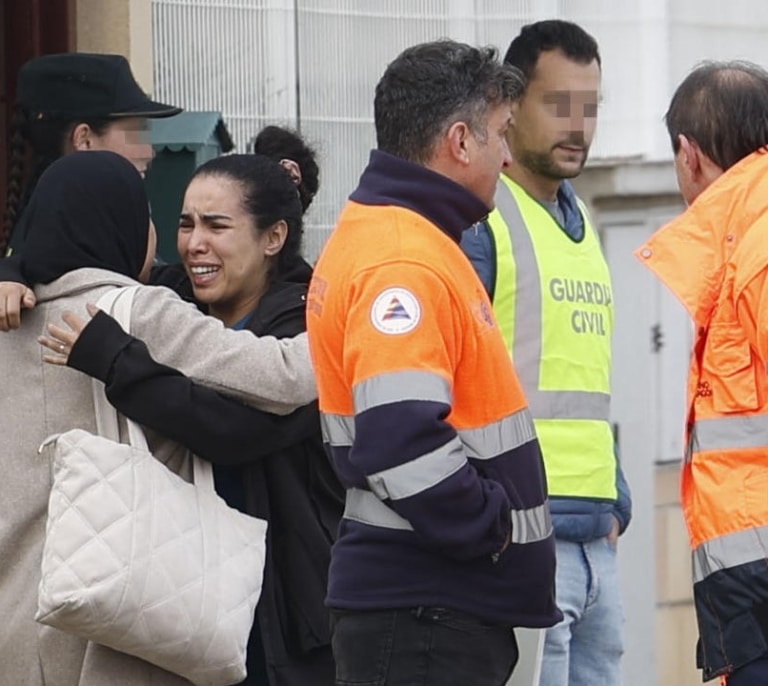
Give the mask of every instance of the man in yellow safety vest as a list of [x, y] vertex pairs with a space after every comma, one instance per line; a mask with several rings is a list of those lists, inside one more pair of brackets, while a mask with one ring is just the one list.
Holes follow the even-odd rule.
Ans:
[[595, 130], [601, 77], [600, 57], [596, 41], [576, 24], [555, 20], [526, 25], [510, 45], [504, 61], [521, 69], [529, 82], [522, 98], [513, 105], [513, 123], [506, 134], [513, 161], [503, 170], [495, 194], [496, 209], [486, 221], [465, 231], [462, 244], [493, 299], [494, 311], [527, 395], [544, 455], [556, 543], [557, 567], [557, 602], [566, 618], [546, 633], [540, 686], [611, 686], [619, 683], [623, 619], [617, 571], [616, 545], [631, 516], [630, 496], [616, 457], [609, 417], [613, 307], [610, 274], [589, 216], [567, 180], [582, 171]]

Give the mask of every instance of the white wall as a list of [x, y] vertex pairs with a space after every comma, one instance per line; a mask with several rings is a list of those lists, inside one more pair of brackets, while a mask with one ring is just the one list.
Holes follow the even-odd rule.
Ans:
[[[600, 226], [606, 257], [611, 268], [615, 308], [615, 324], [613, 345], [612, 394], [611, 419], [618, 428], [618, 445], [623, 471], [632, 491], [633, 515], [631, 526], [620, 539], [618, 556], [625, 615], [625, 654], [623, 660], [624, 686], [639, 686], [660, 683], [653, 678], [658, 672], [656, 662], [656, 590], [655, 463], [680, 458], [685, 414], [685, 386], [687, 353], [689, 349], [688, 322], [683, 308], [649, 270], [634, 257], [633, 253], [653, 232], [676, 214], [676, 208], [648, 206], [645, 210], [615, 211], [601, 214]], [[690, 662], [694, 655], [690, 653], [678, 656], [680, 661]]]

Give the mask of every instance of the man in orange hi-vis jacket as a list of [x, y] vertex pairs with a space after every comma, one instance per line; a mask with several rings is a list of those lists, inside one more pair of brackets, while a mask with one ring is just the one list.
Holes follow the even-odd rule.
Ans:
[[513, 626], [547, 627], [561, 619], [554, 597], [554, 547], [543, 462], [526, 401], [483, 286], [459, 246], [462, 231], [489, 214], [499, 173], [510, 160], [505, 134], [511, 119], [511, 102], [522, 93], [523, 81], [516, 69], [500, 65], [493, 49], [477, 49], [448, 40], [408, 48], [389, 65], [376, 89], [374, 109], [378, 145], [319, 260], [310, 288], [307, 320], [325, 433], [336, 471], [347, 489], [345, 513], [332, 557], [327, 602], [333, 610], [333, 646], [338, 684], [365, 683], [393, 686], [502, 686], [518, 660]]
[[689, 207], [685, 213], [660, 230], [636, 253], [682, 301], [697, 326], [688, 382], [687, 449], [682, 468], [682, 503], [693, 552], [694, 594], [700, 637], [696, 660], [706, 681], [720, 675], [729, 686], [768, 685], [768, 375], [768, 153], [768, 73], [754, 64], [735, 62], [704, 64], [693, 71], [677, 89], [666, 116], [680, 189]]

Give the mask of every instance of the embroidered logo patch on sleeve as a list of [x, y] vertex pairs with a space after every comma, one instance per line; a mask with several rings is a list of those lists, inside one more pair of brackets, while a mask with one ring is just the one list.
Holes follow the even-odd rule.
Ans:
[[421, 318], [421, 307], [419, 301], [413, 293], [403, 288], [389, 288], [381, 293], [375, 300], [371, 309], [371, 320], [375, 328], [385, 334], [397, 335], [409, 332], [416, 328]]

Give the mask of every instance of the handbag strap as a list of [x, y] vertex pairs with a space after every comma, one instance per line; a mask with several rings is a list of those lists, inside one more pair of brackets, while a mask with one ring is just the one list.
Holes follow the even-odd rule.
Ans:
[[[130, 319], [133, 300], [137, 286], [112, 288], [96, 302], [97, 307], [113, 317], [126, 332], [130, 332]], [[119, 416], [116, 410], [109, 402], [106, 396], [104, 384], [96, 379], [92, 379], [92, 387], [97, 429], [99, 435], [119, 442]], [[147, 449], [147, 442], [142, 430], [135, 422], [126, 418], [128, 433], [129, 444], [140, 449]]]
[[[141, 286], [135, 285], [110, 289], [96, 303], [97, 307], [113, 317], [127, 333], [130, 333], [131, 312], [135, 293]], [[119, 442], [119, 415], [107, 398], [104, 385], [100, 380], [92, 379], [93, 395], [96, 416], [97, 432], [103, 436]], [[191, 454], [192, 462], [193, 481], [201, 488], [213, 492], [215, 491], [212, 464]], [[140, 425], [125, 416], [130, 446], [141, 449], [148, 450], [146, 438]]]

